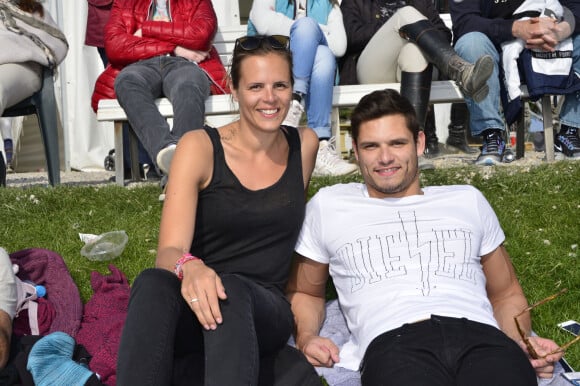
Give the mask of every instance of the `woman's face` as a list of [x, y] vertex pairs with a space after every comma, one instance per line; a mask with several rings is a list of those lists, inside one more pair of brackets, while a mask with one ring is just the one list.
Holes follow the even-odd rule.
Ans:
[[241, 121], [254, 127], [267, 131], [278, 130], [288, 111], [292, 96], [291, 69], [284, 57], [275, 53], [269, 53], [265, 55], [247, 56], [240, 65], [240, 79], [238, 88], [232, 91], [234, 98], [238, 101]]

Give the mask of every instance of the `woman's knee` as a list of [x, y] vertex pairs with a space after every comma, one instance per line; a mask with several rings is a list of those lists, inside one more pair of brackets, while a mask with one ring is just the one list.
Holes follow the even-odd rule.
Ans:
[[406, 43], [402, 48], [399, 54], [398, 61], [398, 65], [401, 71], [410, 72], [421, 72], [425, 70], [429, 64], [429, 63], [418, 46], [412, 43]]
[[299, 39], [303, 39], [312, 40], [320, 32], [320, 28], [317, 21], [310, 17], [304, 17], [296, 20], [292, 25], [290, 31], [290, 40]]
[[164, 269], [156, 268], [149, 268], [140, 273], [135, 280], [131, 288], [131, 296], [137, 294], [151, 298], [166, 298], [180, 293], [180, 283], [175, 274]]
[[396, 14], [400, 19], [402, 25], [410, 24], [416, 22], [420, 20], [426, 20], [427, 18], [419, 11], [415, 7], [411, 6], [406, 6], [397, 10]]

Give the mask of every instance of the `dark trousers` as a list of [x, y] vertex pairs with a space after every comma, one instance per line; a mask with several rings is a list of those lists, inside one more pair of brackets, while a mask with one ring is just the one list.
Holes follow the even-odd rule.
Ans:
[[433, 315], [429, 320], [404, 325], [381, 335], [374, 339], [368, 347], [361, 365], [362, 386], [377, 385], [383, 386], [390, 385], [433, 385], [450, 386], [455, 385], [533, 386], [537, 385], [535, 373], [523, 350], [511, 339], [497, 328], [465, 319], [450, 318]]
[[149, 385], [229, 385], [269, 385], [321, 385], [320, 381], [314, 369], [300, 352], [286, 345], [293, 327], [293, 317], [288, 303], [283, 295], [267, 289], [242, 276], [231, 274], [221, 276], [229, 299], [219, 302], [224, 322], [212, 331], [204, 330], [180, 293], [181, 283], [172, 272], [160, 269], [149, 269], [139, 274], [132, 287], [128, 312], [120, 343], [117, 368], [117, 382], [118, 386]]
[[[115, 90], [119, 103], [123, 108], [132, 127], [143, 146], [154, 162], [159, 151], [169, 145], [177, 142], [182, 135], [191, 130], [203, 127], [205, 116], [205, 101], [210, 94], [210, 81], [208, 76], [198, 65], [180, 57], [164, 56], [159, 56], [134, 63], [124, 68], [118, 75], [115, 81]], [[171, 130], [166, 120], [159, 112], [155, 104], [155, 99], [164, 96], [171, 101], [174, 114], [174, 123]]]

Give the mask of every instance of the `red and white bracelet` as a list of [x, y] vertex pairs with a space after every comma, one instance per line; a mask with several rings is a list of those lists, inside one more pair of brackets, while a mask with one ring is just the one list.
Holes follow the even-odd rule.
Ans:
[[190, 261], [198, 260], [203, 262], [201, 259], [188, 253], [184, 253], [181, 258], [178, 259], [175, 265], [175, 269], [174, 271], [179, 280], [183, 280], [183, 273], [182, 266], [186, 263]]

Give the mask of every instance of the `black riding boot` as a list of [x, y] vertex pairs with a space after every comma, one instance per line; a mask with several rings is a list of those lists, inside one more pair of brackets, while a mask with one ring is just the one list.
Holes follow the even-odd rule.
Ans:
[[426, 69], [421, 72], [407, 72], [403, 71], [401, 74], [401, 95], [407, 98], [413, 106], [415, 110], [418, 122], [422, 130], [424, 131], [429, 101], [432, 77], [432, 66], [428, 65]]
[[446, 141], [446, 146], [455, 148], [460, 151], [469, 154], [473, 154], [478, 152], [478, 150], [469, 146], [466, 139], [466, 133], [465, 129], [468, 121], [469, 113], [465, 104], [461, 103], [453, 103], [451, 107], [451, 121], [448, 127], [448, 137]]
[[[432, 77], [432, 66], [430, 64], [423, 72], [407, 72], [403, 71], [401, 75], [401, 95], [407, 98], [415, 109], [418, 122], [421, 130], [424, 130], [429, 101]], [[433, 164], [425, 159], [425, 157], [419, 157], [419, 169], [432, 169], [436, 167]]]
[[425, 157], [430, 158], [434, 158], [440, 156], [439, 141], [436, 132], [435, 117], [432, 105], [428, 110], [424, 129], [425, 135], [426, 144], [424, 153]]
[[455, 81], [465, 95], [471, 97], [474, 101], [479, 102], [485, 98], [490, 90], [487, 84], [487, 80], [492, 73], [494, 66], [493, 58], [488, 55], [483, 56], [477, 60], [476, 64], [471, 64], [460, 57], [450, 45], [445, 36], [438, 30], [433, 25], [429, 20], [421, 20], [414, 23], [403, 26], [400, 30], [401, 36], [418, 45], [425, 57], [450, 79]]

